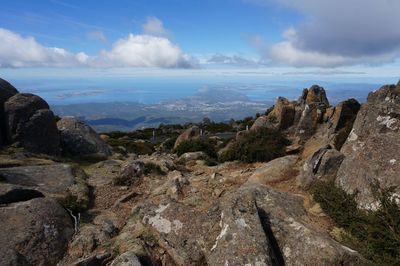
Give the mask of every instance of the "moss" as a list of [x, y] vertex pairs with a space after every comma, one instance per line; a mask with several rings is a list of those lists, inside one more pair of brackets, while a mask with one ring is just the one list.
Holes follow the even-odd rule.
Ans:
[[330, 216], [337, 226], [341, 227], [346, 232], [339, 237], [343, 242], [359, 252], [374, 265], [400, 265], [400, 207], [395, 196], [393, 187], [382, 189], [376, 181], [370, 186], [376, 201], [380, 204], [376, 211], [358, 209], [356, 199], [357, 193], [352, 194], [348, 194], [340, 188], [335, 186], [334, 181], [329, 181], [320, 181], [316, 182], [312, 189], [314, 199], [319, 203], [326, 214]]
[[219, 159], [221, 162], [237, 160], [245, 162], [266, 162], [281, 156], [285, 155], [285, 147], [291, 143], [286, 139], [283, 134], [278, 131], [266, 128], [261, 128], [257, 130], [250, 131], [245, 134], [241, 136], [236, 140], [228, 145], [226, 149], [220, 154]]
[[190, 152], [194, 152], [201, 151], [203, 152], [211, 158], [217, 159], [217, 154], [214, 146], [210, 140], [208, 139], [196, 138], [198, 139], [193, 139], [182, 142], [175, 150], [178, 156], [180, 156], [185, 153]]

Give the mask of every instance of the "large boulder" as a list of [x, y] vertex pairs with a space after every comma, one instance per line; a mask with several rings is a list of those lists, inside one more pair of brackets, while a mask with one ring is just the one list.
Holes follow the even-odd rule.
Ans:
[[288, 155], [290, 156], [281, 157], [268, 162], [257, 168], [257, 169], [249, 179], [249, 182], [264, 184], [269, 184], [284, 181], [296, 176], [298, 171], [296, 164], [298, 160], [298, 155]]
[[193, 126], [186, 130], [177, 138], [175, 143], [174, 148], [178, 147], [182, 142], [195, 138], [199, 137], [200, 135], [200, 130], [197, 126]]
[[66, 164], [52, 164], [54, 165], [31, 166], [25, 166], [0, 169], [0, 180], [14, 185], [21, 186], [26, 190], [28, 189], [38, 191], [46, 196], [54, 198], [61, 202], [66, 208], [75, 208], [84, 209], [88, 206], [89, 200], [89, 190], [85, 182], [86, 177], [84, 173], [79, 169]]
[[332, 132], [337, 132], [343, 128], [349, 127], [351, 128], [356, 118], [358, 112], [361, 107], [360, 103], [356, 100], [352, 98], [351, 98], [336, 105], [333, 109], [332, 115], [329, 118], [330, 124], [331, 122], [330, 128], [334, 131]]
[[9, 83], [3, 79], [0, 78], [0, 146], [6, 142], [6, 123], [4, 111], [4, 104], [7, 100], [13, 96], [18, 93], [18, 90], [13, 86]]
[[275, 121], [276, 124], [278, 129], [283, 130], [287, 129], [288, 128], [293, 125], [295, 118], [295, 104], [292, 102], [283, 97], [278, 97], [273, 110], [268, 114], [269, 121]]
[[327, 180], [330, 178], [335, 178], [338, 170], [345, 156], [340, 152], [335, 149], [333, 149], [329, 146], [321, 148], [317, 151], [306, 160], [300, 173], [297, 178], [297, 182], [300, 187], [307, 189], [317, 180]]
[[49, 109], [48, 103], [38, 96], [27, 93], [19, 93], [8, 99], [4, 105], [4, 109], [6, 120], [6, 133], [8, 142], [17, 144], [19, 146], [23, 147], [32, 152], [39, 153], [43, 153], [57, 155], [60, 151], [60, 140], [58, 131], [56, 125], [54, 115]]
[[325, 92], [324, 88], [317, 85], [312, 85], [308, 90], [304, 90], [303, 93], [303, 99], [305, 96], [305, 100], [306, 104], [319, 103], [320, 103], [326, 106], [327, 107], [329, 106], [329, 102], [326, 96], [326, 92]]
[[45, 198], [35, 198], [28, 201], [18, 202], [12, 203], [8, 205], [0, 207], [0, 258], [6, 258], [6, 261], [2, 260], [2, 265], [56, 265], [59, 260], [64, 256], [68, 246], [68, 242], [71, 238], [74, 232], [74, 226], [70, 217], [63, 207], [53, 200]]
[[342, 153], [346, 156], [337, 174], [337, 184], [350, 193], [358, 190], [357, 200], [361, 207], [374, 209], [376, 206], [376, 202], [371, 192], [371, 184], [378, 181], [382, 187], [397, 186], [396, 193], [400, 193], [400, 152], [400, 84], [385, 86], [376, 91], [369, 94], [366, 102], [359, 111], [352, 130], [341, 150]]
[[63, 152], [74, 156], [83, 155], [90, 155], [97, 154], [105, 156], [108, 156], [112, 154], [110, 146], [102, 140], [96, 132], [88, 125], [84, 122], [77, 118], [73, 117], [65, 117], [57, 122], [57, 126], [60, 132], [61, 136], [61, 146]]

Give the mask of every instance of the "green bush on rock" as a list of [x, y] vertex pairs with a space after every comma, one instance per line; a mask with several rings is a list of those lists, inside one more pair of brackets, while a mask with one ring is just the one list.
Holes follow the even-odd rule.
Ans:
[[209, 139], [195, 138], [197, 139], [192, 139], [182, 142], [175, 150], [175, 151], [179, 157], [180, 156], [185, 153], [190, 152], [194, 152], [201, 151], [203, 152], [211, 158], [217, 158], [217, 154], [214, 146]]
[[245, 162], [266, 162], [281, 156], [285, 155], [285, 147], [291, 143], [281, 132], [271, 129], [265, 128], [261, 128], [256, 130], [247, 132], [236, 140], [229, 144], [224, 151], [220, 153], [219, 159], [221, 162], [237, 160]]

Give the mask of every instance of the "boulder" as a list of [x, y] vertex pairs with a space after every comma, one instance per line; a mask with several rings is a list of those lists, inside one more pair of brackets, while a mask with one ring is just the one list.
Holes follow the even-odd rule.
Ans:
[[329, 106], [329, 102], [326, 96], [326, 92], [325, 92], [324, 88], [317, 85], [312, 85], [306, 92], [304, 89], [302, 97], [303, 99], [305, 96], [305, 100], [306, 104], [319, 103], [320, 103], [326, 106], [327, 107]]
[[0, 78], [0, 146], [5, 143], [6, 143], [6, 121], [4, 111], [4, 105], [7, 100], [13, 96], [18, 93], [17, 89], [11, 85], [11, 84], [4, 80]]
[[[11, 254], [14, 261], [26, 261], [28, 265], [56, 265], [59, 260], [64, 256], [68, 246], [68, 242], [71, 238], [74, 232], [73, 224], [70, 217], [61, 205], [53, 200], [46, 198], [35, 198], [28, 201], [16, 202], [0, 208], [0, 226], [3, 230], [0, 230], [0, 258], [7, 257], [10, 259], [7, 254]], [[12, 264], [10, 265], [25, 265], [24, 264]]]
[[275, 123], [277, 129], [284, 130], [288, 128], [293, 125], [295, 118], [295, 104], [292, 102], [283, 97], [278, 97], [278, 98], [274, 106], [274, 108], [267, 116], [269, 121]]
[[262, 184], [266, 184], [284, 181], [296, 176], [298, 172], [296, 165], [298, 159], [298, 155], [288, 155], [290, 156], [281, 157], [268, 162], [257, 168], [257, 169], [249, 179], [249, 182], [252, 182]]
[[310, 138], [316, 131], [318, 124], [318, 123], [322, 122], [323, 115], [323, 111], [320, 109], [318, 104], [306, 104], [301, 114], [301, 116], [299, 122], [297, 126], [296, 134], [302, 139], [305, 140]]
[[333, 132], [337, 132], [343, 128], [347, 127], [351, 128], [353, 124], [359, 110], [361, 106], [359, 102], [357, 100], [353, 99], [348, 99], [348, 100], [341, 102], [336, 106], [333, 109], [333, 113], [329, 116], [329, 120], [331, 124], [330, 127], [331, 128]]
[[182, 142], [195, 138], [199, 137], [200, 135], [200, 129], [196, 126], [194, 126], [186, 130], [177, 138], [175, 143], [174, 148], [178, 147]]
[[132, 185], [138, 183], [141, 179], [144, 173], [145, 168], [145, 164], [141, 161], [134, 161], [122, 167], [122, 168], [119, 175], [114, 177], [113, 181], [111, 182], [115, 185]]
[[54, 115], [49, 109], [48, 105], [41, 97], [28, 93], [19, 93], [8, 99], [4, 105], [4, 109], [6, 120], [6, 132], [8, 143], [15, 143], [19, 146], [23, 147], [32, 152], [39, 153], [44, 153], [54, 155], [58, 155], [60, 152], [60, 140], [58, 131], [56, 125]]
[[364, 208], [374, 209], [376, 206], [376, 201], [372, 195], [370, 185], [378, 181], [381, 187], [397, 186], [396, 193], [400, 193], [400, 181], [399, 177], [400, 169], [400, 102], [400, 84], [385, 86], [376, 91], [369, 94], [366, 103], [361, 108], [354, 123], [353, 128], [341, 150], [346, 157], [341, 165], [337, 175], [336, 183], [349, 193], [358, 190], [357, 200], [360, 206]]
[[140, 266], [142, 265], [139, 260], [135, 253], [131, 251], [128, 251], [124, 253], [115, 258], [110, 265], [111, 266]]
[[190, 161], [204, 160], [208, 158], [208, 157], [204, 152], [200, 151], [198, 152], [188, 152], [183, 154], [178, 158], [178, 162], [181, 163], [186, 163]]
[[97, 154], [105, 156], [108, 156], [112, 154], [110, 146], [100, 138], [98, 134], [88, 125], [84, 122], [74, 117], [65, 117], [57, 122], [57, 126], [60, 132], [61, 136], [61, 146], [63, 152], [74, 156], [89, 155]]
[[[250, 129], [252, 131], [257, 130], [260, 128], [266, 127], [270, 127], [270, 128], [274, 127], [273, 123], [270, 122], [267, 116], [259, 116], [254, 122]], [[239, 131], [237, 134], [236, 138], [237, 138], [246, 133], [248, 131]]]
[[0, 179], [10, 184], [21, 186], [26, 190], [30, 189], [38, 191], [46, 196], [54, 198], [61, 202], [66, 207], [71, 208], [75, 208], [77, 207], [83, 209], [87, 208], [89, 201], [89, 190], [85, 182], [86, 177], [84, 173], [79, 169], [66, 164], [52, 164], [54, 165], [31, 166], [24, 166], [0, 169]]
[[341, 164], [345, 157], [343, 154], [335, 149], [333, 149], [328, 145], [328, 146], [320, 149], [307, 159], [297, 179], [297, 182], [299, 186], [305, 189], [308, 189], [314, 181], [323, 179], [326, 180], [330, 178], [335, 178], [338, 170]]

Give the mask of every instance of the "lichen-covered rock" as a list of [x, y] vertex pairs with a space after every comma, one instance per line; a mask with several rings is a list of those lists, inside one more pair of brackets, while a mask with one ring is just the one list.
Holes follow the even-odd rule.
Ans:
[[79, 169], [66, 164], [52, 164], [54, 165], [30, 166], [25, 166], [0, 169], [0, 176], [2, 180], [10, 184], [22, 186], [26, 189], [31, 189], [36, 190], [42, 193], [46, 196], [54, 198], [58, 200], [66, 207], [83, 209], [87, 208], [89, 201], [89, 190], [85, 182], [86, 177], [84, 173]]
[[178, 158], [178, 162], [181, 163], [185, 163], [191, 161], [204, 160], [208, 158], [208, 157], [204, 152], [198, 151], [200, 152], [188, 152], [183, 154]]
[[49, 109], [48, 105], [41, 97], [27, 93], [19, 93], [8, 99], [4, 105], [4, 109], [6, 122], [6, 129], [7, 141], [10, 143], [14, 143], [25, 148], [31, 152], [52, 154], [56, 155], [60, 153], [60, 140], [58, 131], [56, 125], [54, 115]]
[[194, 126], [186, 130], [177, 138], [175, 143], [174, 148], [178, 147], [182, 142], [195, 138], [199, 137], [200, 135], [200, 129], [196, 126]]
[[70, 217], [62, 206], [53, 200], [45, 198], [35, 198], [29, 201], [17, 202], [4, 206], [0, 207], [0, 242], [0, 258], [6, 255], [2, 252], [10, 252], [10, 249], [14, 251], [14, 256], [17, 261], [26, 261], [30, 265], [56, 265], [59, 260], [63, 257], [67, 249], [68, 243], [74, 232], [73, 224]]
[[140, 266], [142, 265], [134, 252], [129, 251], [120, 255], [116, 258], [113, 261], [110, 265], [111, 266]]
[[298, 155], [288, 155], [290, 156], [281, 157], [273, 160], [266, 163], [262, 166], [257, 168], [257, 169], [249, 179], [248, 181], [262, 184], [266, 184], [278, 182], [287, 180], [297, 175], [298, 171], [296, 164], [298, 160]]
[[97, 154], [105, 156], [111, 155], [111, 149], [109, 145], [103, 141], [95, 131], [88, 125], [82, 121], [74, 117], [65, 117], [57, 122], [57, 126], [60, 132], [61, 136], [61, 146], [63, 152], [75, 156], [90, 155]]
[[145, 168], [145, 164], [141, 161], [134, 161], [122, 167], [122, 168], [119, 175], [114, 177], [112, 183], [115, 185], [132, 185], [138, 183], [141, 179], [144, 173]]
[[333, 149], [328, 145], [328, 146], [320, 149], [307, 159], [297, 179], [297, 182], [299, 186], [306, 189], [309, 188], [314, 181], [322, 179], [335, 178], [335, 177], [340, 166], [345, 157], [343, 154], [335, 149]]
[[329, 119], [331, 123], [331, 127], [334, 132], [336, 132], [343, 128], [347, 126], [351, 127], [355, 120], [358, 112], [361, 106], [359, 102], [357, 100], [353, 99], [348, 99], [348, 100], [341, 102], [334, 107], [333, 112]]
[[317, 85], [312, 85], [307, 91], [303, 91], [303, 99], [305, 96], [305, 100], [306, 104], [319, 103], [323, 104], [327, 107], [329, 106], [329, 102], [326, 96], [326, 92], [325, 92], [324, 88], [321, 87]]
[[376, 202], [371, 193], [371, 184], [378, 180], [381, 187], [397, 186], [396, 193], [400, 193], [400, 152], [400, 85], [385, 86], [376, 91], [369, 94], [367, 101], [361, 108], [354, 123], [353, 129], [347, 139], [341, 151], [346, 156], [337, 174], [337, 184], [350, 193], [358, 190], [357, 200], [361, 207], [368, 208], [376, 208]]
[[273, 110], [268, 114], [267, 119], [275, 124], [276, 124], [276, 128], [280, 130], [284, 130], [288, 128], [293, 125], [295, 118], [295, 104], [292, 102], [283, 97], [278, 97]]

